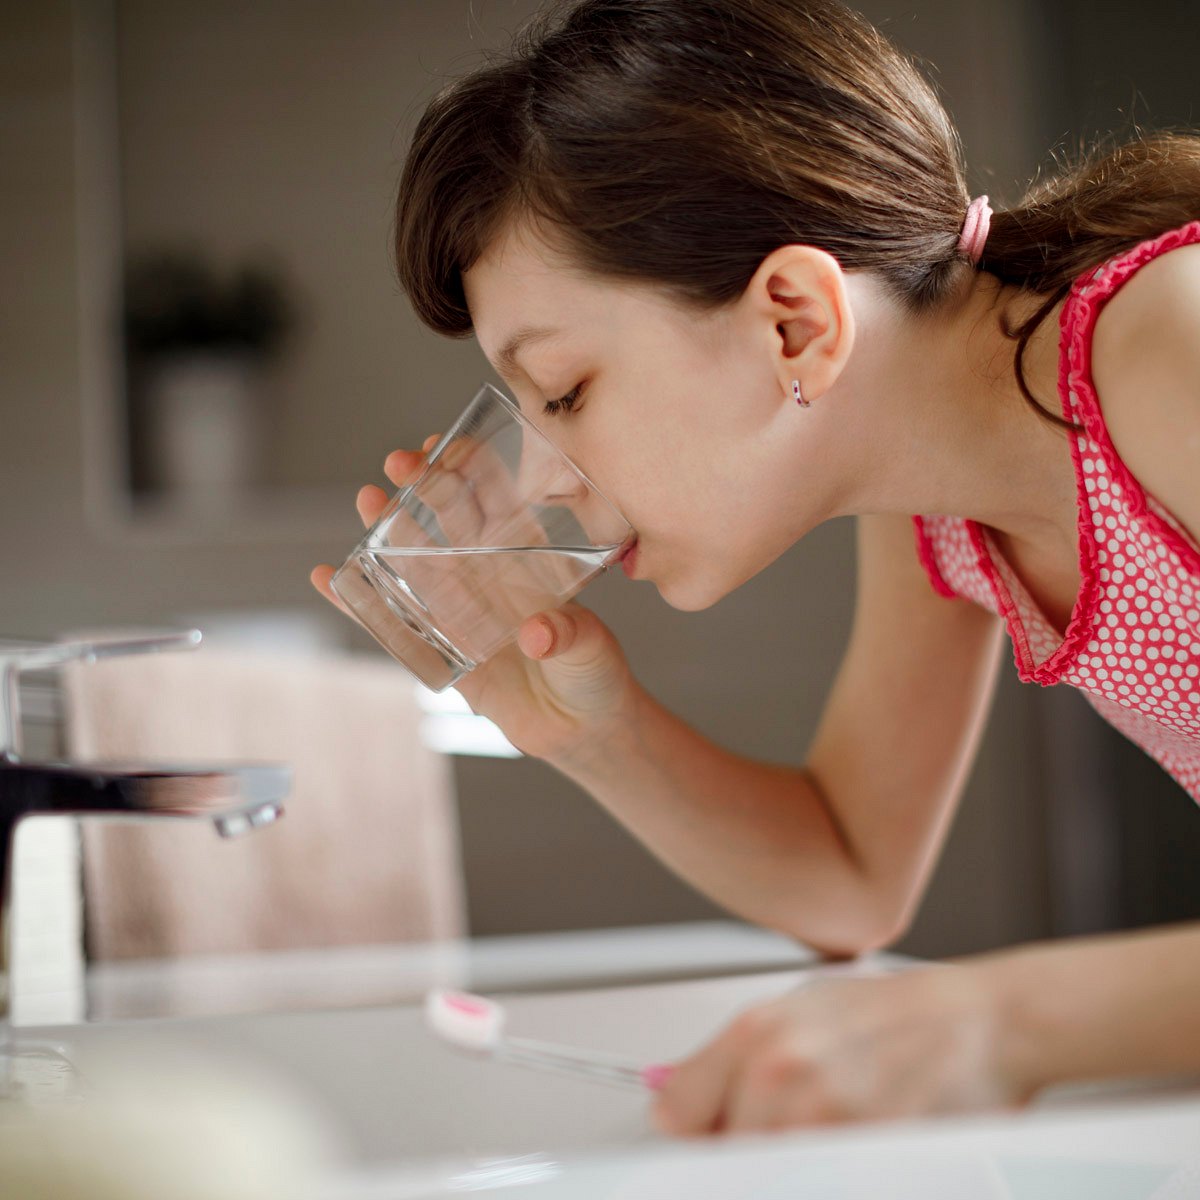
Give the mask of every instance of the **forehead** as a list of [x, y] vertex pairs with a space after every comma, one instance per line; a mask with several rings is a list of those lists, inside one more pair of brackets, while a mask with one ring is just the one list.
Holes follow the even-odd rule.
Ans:
[[487, 357], [494, 360], [504, 342], [523, 329], [570, 325], [593, 303], [599, 284], [570, 263], [565, 251], [534, 231], [526, 222], [507, 224], [463, 277], [464, 290], [476, 335]]
[[672, 305], [660, 291], [647, 284], [600, 278], [575, 265], [566, 247], [532, 228], [527, 222], [511, 223], [489, 244], [477, 262], [463, 275], [464, 289], [476, 336], [488, 360], [498, 364], [501, 351], [516, 335], [533, 330], [554, 330], [566, 334], [644, 324], [645, 320], [669, 318]]

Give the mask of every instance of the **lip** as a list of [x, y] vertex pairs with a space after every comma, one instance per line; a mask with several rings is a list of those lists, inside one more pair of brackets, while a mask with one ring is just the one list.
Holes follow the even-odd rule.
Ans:
[[636, 538], [620, 557], [619, 561], [625, 573], [628, 577], [633, 578], [635, 573], [638, 542]]

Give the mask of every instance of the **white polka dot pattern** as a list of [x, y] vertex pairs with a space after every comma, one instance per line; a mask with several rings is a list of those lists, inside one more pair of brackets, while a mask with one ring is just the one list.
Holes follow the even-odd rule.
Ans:
[[1091, 336], [1102, 306], [1142, 264], [1178, 246], [1200, 242], [1200, 220], [1140, 245], [1078, 279], [1062, 311], [1059, 388], [1065, 417], [1082, 428], [1069, 437], [1079, 493], [1079, 543], [1081, 586], [1065, 635], [1056, 631], [1002, 555], [986, 528], [964, 518], [937, 515], [915, 518], [919, 554], [937, 591], [971, 600], [1006, 619], [1020, 678], [1046, 686], [1064, 682], [1083, 691], [1099, 714], [1153, 757], [1200, 802], [1200, 548], [1179, 522], [1142, 488], [1122, 461], [1108, 435], [1090, 373]]

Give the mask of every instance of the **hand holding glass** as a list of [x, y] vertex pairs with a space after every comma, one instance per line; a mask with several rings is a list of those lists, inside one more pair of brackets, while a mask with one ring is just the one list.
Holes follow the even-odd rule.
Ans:
[[398, 660], [433, 691], [443, 691], [515, 639], [522, 622], [538, 612], [562, 605], [623, 554], [635, 537], [629, 524], [572, 462], [502, 393], [485, 384], [449, 431], [435, 444], [419, 474], [396, 494], [331, 581], [331, 588], [359, 622]]

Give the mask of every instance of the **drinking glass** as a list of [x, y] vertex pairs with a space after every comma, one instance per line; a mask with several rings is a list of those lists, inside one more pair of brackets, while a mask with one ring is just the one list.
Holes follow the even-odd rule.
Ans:
[[623, 554], [635, 538], [631, 526], [569, 458], [499, 390], [485, 383], [447, 433], [434, 445], [418, 475], [398, 491], [330, 582], [334, 593], [382, 646], [433, 692], [443, 692], [514, 639], [522, 622], [533, 614], [565, 603]]

